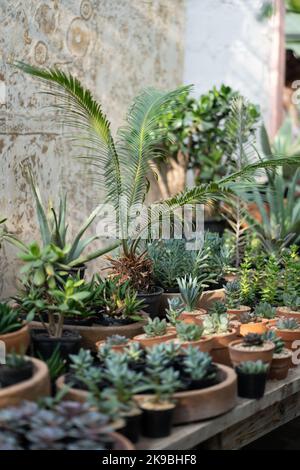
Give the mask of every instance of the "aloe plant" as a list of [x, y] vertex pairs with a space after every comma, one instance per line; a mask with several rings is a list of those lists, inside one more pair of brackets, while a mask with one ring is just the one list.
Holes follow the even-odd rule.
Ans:
[[190, 312], [197, 309], [197, 304], [199, 300], [203, 290], [203, 284], [202, 286], [197, 277], [193, 277], [190, 275], [182, 278], [178, 278], [177, 281], [181, 297], [185, 307], [185, 310]]

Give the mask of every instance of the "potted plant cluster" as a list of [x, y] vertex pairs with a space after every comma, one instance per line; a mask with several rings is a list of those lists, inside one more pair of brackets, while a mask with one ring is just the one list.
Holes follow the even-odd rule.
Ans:
[[278, 320], [275, 326], [273, 327], [278, 336], [283, 340], [286, 348], [293, 351], [293, 345], [294, 341], [300, 341], [300, 323], [294, 318], [283, 318]]

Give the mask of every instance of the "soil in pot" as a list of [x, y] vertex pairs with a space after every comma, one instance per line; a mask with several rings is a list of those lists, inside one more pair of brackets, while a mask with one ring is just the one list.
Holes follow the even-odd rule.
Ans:
[[175, 405], [170, 403], [155, 406], [151, 403], [143, 403], [140, 405], [143, 412], [142, 417], [142, 433], [145, 437], [154, 438], [160, 438], [169, 436], [171, 432]]
[[180, 320], [185, 322], [186, 323], [191, 323], [193, 324], [198, 323], [199, 325], [199, 320], [201, 320], [201, 316], [202, 316], [208, 313], [207, 312], [205, 309], [198, 309], [190, 312], [186, 311], [182, 312], [179, 318]]
[[66, 325], [81, 326], [92, 326], [94, 322], [94, 318], [93, 317], [82, 319], [81, 319], [74, 317], [69, 317], [64, 320], [64, 324]]
[[260, 346], [248, 346], [243, 344], [243, 340], [237, 340], [230, 343], [228, 347], [231, 361], [234, 367], [239, 365], [239, 363], [247, 361], [254, 361], [261, 360], [265, 363], [271, 364], [272, 359], [275, 346], [271, 341], [266, 341]]
[[133, 341], [136, 341], [140, 343], [145, 348], [154, 346], [154, 345], [171, 340], [176, 337], [176, 332], [169, 332], [162, 336], [150, 337], [149, 337], [145, 334], [138, 335], [133, 337]]
[[282, 380], [286, 378], [287, 377], [289, 368], [292, 366], [292, 353], [289, 349], [285, 349], [279, 354], [274, 354], [273, 357], [269, 371], [268, 377], [272, 380], [276, 379], [278, 380]]
[[139, 300], [143, 300], [144, 304], [144, 306], [142, 306], [143, 311], [149, 314], [150, 318], [154, 318], [160, 315], [160, 308], [161, 298], [164, 291], [162, 287], [155, 286], [152, 292], [146, 293], [140, 292], [136, 295]]
[[238, 379], [238, 396], [242, 398], [259, 399], [263, 397], [265, 391], [265, 387], [267, 378], [267, 373], [255, 374], [247, 374], [240, 372], [237, 366], [236, 370]]
[[61, 338], [50, 337], [47, 332], [43, 329], [37, 330], [33, 329], [35, 330], [31, 330], [32, 338], [32, 345], [35, 356], [41, 356], [45, 360], [49, 359], [58, 345], [59, 353], [60, 351], [61, 358], [68, 361], [70, 354], [78, 354], [81, 344], [81, 337], [79, 333], [75, 331], [68, 330], [64, 330]]
[[0, 368], [0, 387], [2, 388], [14, 385], [29, 379], [33, 376], [33, 363], [29, 360], [21, 367], [9, 367], [3, 364]]
[[125, 425], [123, 428], [119, 429], [119, 432], [127, 438], [133, 443], [137, 443], [139, 439], [141, 434], [142, 412], [140, 409], [135, 409], [132, 413], [128, 414], [125, 414], [121, 417], [123, 417], [125, 421]]

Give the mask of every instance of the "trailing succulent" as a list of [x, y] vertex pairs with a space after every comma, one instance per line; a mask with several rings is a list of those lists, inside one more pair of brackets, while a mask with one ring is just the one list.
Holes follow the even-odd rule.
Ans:
[[155, 319], [148, 318], [148, 323], [143, 328], [145, 333], [147, 337], [151, 337], [162, 336], [166, 334], [167, 330], [167, 323], [166, 319], [162, 319], [162, 320], [158, 317], [153, 318]]
[[236, 368], [238, 372], [243, 374], [252, 375], [266, 374], [268, 369], [269, 365], [260, 360], [256, 361], [249, 361], [241, 362]]
[[176, 329], [177, 335], [180, 341], [185, 342], [191, 342], [200, 340], [203, 334], [204, 328], [201, 326], [194, 324], [181, 322], [177, 324]]
[[90, 408], [89, 404], [85, 404], [74, 401], [63, 401], [51, 409], [46, 409], [33, 402], [23, 402], [20, 406], [16, 407], [6, 408], [0, 411], [0, 450], [104, 450], [113, 448], [113, 442], [109, 433], [112, 431], [108, 417]]
[[300, 329], [300, 324], [296, 319], [292, 318], [281, 318], [277, 321], [276, 326], [276, 328], [279, 330], [296, 330]]

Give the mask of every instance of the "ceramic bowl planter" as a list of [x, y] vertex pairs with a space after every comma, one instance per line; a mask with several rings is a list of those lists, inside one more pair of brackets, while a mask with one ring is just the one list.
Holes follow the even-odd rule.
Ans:
[[44, 362], [32, 357], [28, 358], [33, 364], [33, 374], [30, 379], [17, 383], [17, 384], [0, 389], [0, 408], [11, 406], [14, 406], [20, 403], [24, 400], [28, 400], [35, 401], [50, 394], [50, 381], [48, 367]]
[[140, 404], [143, 413], [142, 416], [142, 433], [145, 437], [154, 438], [161, 438], [169, 436], [171, 432], [172, 426], [175, 407], [176, 405], [172, 403], [168, 403], [163, 405], [155, 405], [155, 406], [151, 403], [145, 403]]
[[215, 363], [222, 364], [227, 366], [231, 366], [231, 361], [228, 348], [228, 345], [237, 338], [237, 332], [233, 327], [228, 333], [224, 333], [215, 335], [213, 335], [213, 345], [212, 349], [210, 353]]
[[241, 362], [252, 361], [256, 361], [260, 360], [265, 363], [271, 364], [272, 359], [275, 346], [271, 341], [264, 341], [261, 346], [248, 346], [244, 345], [244, 340], [237, 340], [230, 343], [228, 347], [231, 361], [234, 367], [238, 366]]
[[292, 352], [288, 349], [283, 349], [282, 353], [278, 354], [274, 352], [273, 357], [269, 371], [268, 378], [272, 379], [282, 380], [286, 378], [287, 377], [289, 368], [292, 366]]
[[30, 337], [28, 325], [25, 325], [20, 329], [16, 331], [2, 335], [0, 335], [0, 341], [4, 341], [6, 348], [6, 353], [10, 353], [14, 352], [18, 354], [21, 354], [27, 351], [30, 343]]
[[147, 334], [142, 334], [135, 336], [134, 335], [133, 341], [140, 342], [141, 346], [145, 348], [152, 347], [157, 344], [158, 344], [171, 340], [176, 337], [176, 331], [170, 331], [165, 334], [161, 336], [156, 336], [152, 337], [145, 335]]
[[186, 323], [194, 323], [199, 324], [201, 320], [201, 316], [206, 314], [207, 312], [206, 310], [201, 308], [190, 312], [188, 311], [186, 311], [182, 312], [179, 318], [179, 320], [183, 321]]
[[143, 300], [144, 304], [143, 310], [152, 318], [159, 316], [160, 312], [161, 298], [164, 291], [162, 287], [155, 286], [154, 291], [154, 292], [146, 294], [147, 293], [139, 293], [138, 292], [137, 297], [139, 300]]

